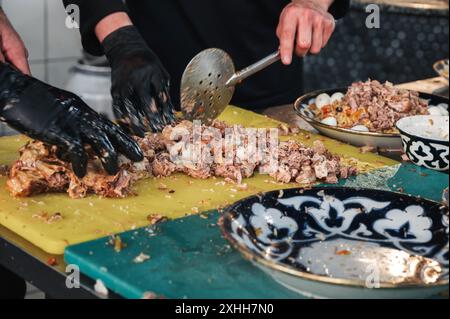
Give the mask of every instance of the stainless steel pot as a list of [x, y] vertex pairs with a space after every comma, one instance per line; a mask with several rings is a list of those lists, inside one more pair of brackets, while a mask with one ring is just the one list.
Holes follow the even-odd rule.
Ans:
[[79, 96], [92, 108], [98, 112], [106, 116], [110, 119], [114, 119], [112, 108], [112, 100], [110, 92], [111, 82], [111, 70], [105, 58], [95, 59], [85, 57], [78, 62], [69, 72], [69, 77], [65, 86], [65, 90], [75, 93]]

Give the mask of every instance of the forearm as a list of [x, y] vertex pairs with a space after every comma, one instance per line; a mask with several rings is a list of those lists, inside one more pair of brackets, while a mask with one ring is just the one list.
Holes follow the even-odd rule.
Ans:
[[105, 38], [113, 32], [123, 27], [133, 25], [127, 13], [123, 12], [118, 12], [107, 16], [98, 23], [95, 28], [95, 33], [99, 42], [102, 43]]
[[[315, 3], [325, 10], [328, 11], [334, 2], [339, 2], [339, 0], [314, 0]], [[298, 3], [305, 2], [305, 0], [292, 0], [293, 3]]]
[[[3, 25], [8, 22], [7, 16], [6, 15], [3, 10], [1, 6], [0, 7], [0, 29], [2, 26]], [[0, 31], [1, 33], [1, 29]]]
[[121, 0], [63, 0], [64, 6], [75, 5], [79, 8], [80, 18], [80, 34], [81, 32], [83, 46], [86, 51], [94, 55], [102, 55], [104, 52], [97, 35], [97, 25], [104, 19], [117, 13], [121, 13], [126, 16], [126, 7]]

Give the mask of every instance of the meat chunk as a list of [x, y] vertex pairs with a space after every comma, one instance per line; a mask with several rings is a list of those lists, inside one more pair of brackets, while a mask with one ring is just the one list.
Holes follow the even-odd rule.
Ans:
[[23, 197], [44, 192], [63, 192], [70, 182], [66, 173], [68, 165], [55, 157], [55, 149], [48, 146], [41, 142], [30, 142], [20, 149], [20, 159], [14, 163], [10, 170], [9, 177], [7, 183], [7, 187], [13, 196]]
[[317, 181], [317, 177], [312, 167], [308, 165], [307, 165], [303, 167], [302, 168], [302, 169], [298, 176], [297, 176], [295, 181], [300, 184], [311, 184]]
[[214, 174], [218, 177], [222, 177], [226, 179], [234, 182], [238, 184], [242, 184], [243, 178], [248, 178], [253, 176], [256, 166], [256, 164], [252, 164], [247, 162], [236, 165], [225, 165], [223, 164], [214, 166]]
[[159, 153], [155, 158], [152, 164], [152, 171], [153, 175], [160, 178], [161, 177], [166, 177], [172, 175], [177, 169], [176, 165], [170, 161], [170, 155], [167, 153]]
[[125, 168], [121, 168], [119, 172], [113, 176], [108, 175], [103, 169], [98, 159], [93, 159], [89, 162], [86, 176], [80, 180], [73, 172], [69, 164], [61, 160], [56, 157], [56, 148], [37, 141], [29, 143], [21, 149], [21, 157], [12, 167], [10, 171], [10, 177], [7, 183], [7, 187], [13, 196], [22, 197], [30, 196], [35, 194], [51, 192], [67, 192], [71, 198], [82, 198], [90, 193], [94, 193], [104, 197], [109, 197], [122, 198], [132, 193], [131, 186], [134, 178]]

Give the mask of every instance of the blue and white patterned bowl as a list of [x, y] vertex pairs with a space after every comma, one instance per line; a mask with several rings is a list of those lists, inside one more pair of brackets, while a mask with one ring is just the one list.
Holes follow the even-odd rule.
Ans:
[[417, 165], [431, 169], [441, 171], [449, 171], [449, 116], [415, 116], [404, 118], [397, 122], [397, 128], [400, 132], [404, 150], [410, 160]]
[[265, 193], [242, 200], [227, 209], [219, 224], [226, 239], [247, 258], [283, 285], [307, 296], [330, 298], [422, 298], [431, 296], [448, 289], [448, 252], [449, 232], [448, 209], [438, 203], [398, 193], [377, 190], [336, 187], [305, 189], [293, 189]]

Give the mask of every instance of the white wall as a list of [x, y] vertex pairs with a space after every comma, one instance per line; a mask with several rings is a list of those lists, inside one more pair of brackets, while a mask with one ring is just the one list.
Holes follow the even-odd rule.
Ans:
[[[78, 29], [68, 29], [65, 25], [66, 14], [61, 0], [0, 0], [3, 9], [24, 41], [29, 53], [29, 61], [33, 75], [39, 79], [58, 87], [64, 87], [68, 75], [68, 71], [80, 57], [82, 48]], [[0, 135], [13, 133], [0, 122]]]
[[32, 71], [34, 76], [55, 86], [61, 87], [64, 86], [67, 76], [67, 71], [81, 55], [81, 45], [79, 33], [78, 29], [68, 29], [65, 25], [66, 14], [61, 0], [2, 0], [2, 6], [12, 23], [23, 39], [30, 53], [29, 59]]

